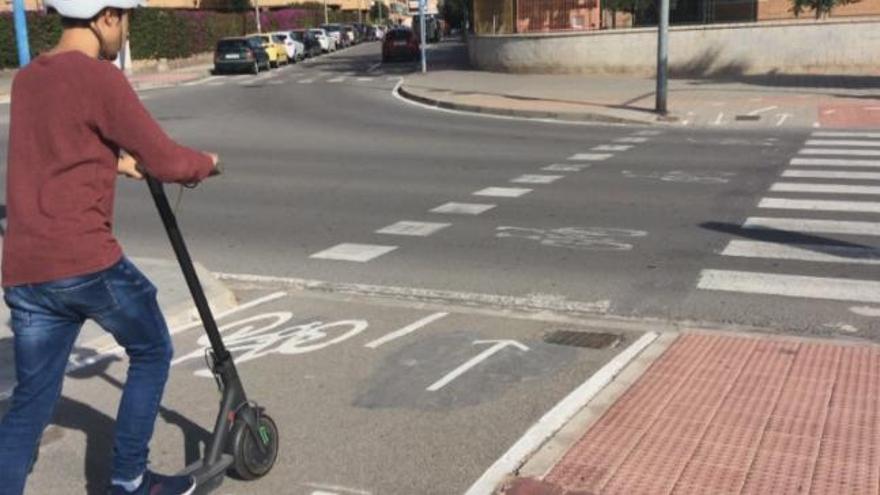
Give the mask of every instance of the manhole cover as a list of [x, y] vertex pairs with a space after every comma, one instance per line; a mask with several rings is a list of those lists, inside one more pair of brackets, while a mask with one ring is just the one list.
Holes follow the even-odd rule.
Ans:
[[620, 341], [620, 336], [615, 334], [607, 333], [598, 333], [578, 331], [562, 330], [556, 330], [545, 335], [543, 340], [547, 343], [559, 345], [578, 347], [596, 349], [602, 349], [614, 346]]

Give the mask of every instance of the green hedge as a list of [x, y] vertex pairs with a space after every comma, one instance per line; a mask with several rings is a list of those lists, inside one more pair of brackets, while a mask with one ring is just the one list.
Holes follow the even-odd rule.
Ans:
[[[135, 59], [182, 58], [213, 50], [217, 40], [226, 36], [236, 36], [256, 31], [254, 12], [237, 13], [196, 10], [182, 10], [146, 8], [136, 10], [131, 20], [131, 39], [132, 55]], [[312, 27], [321, 24], [324, 18], [323, 3], [312, 2], [296, 7], [265, 12], [261, 14], [261, 23], [264, 31]], [[58, 15], [38, 12], [27, 12], [30, 52], [35, 56], [51, 48], [62, 34]], [[13, 68], [18, 66], [18, 60], [12, 14], [0, 14], [0, 68]], [[357, 14], [329, 11], [330, 22], [351, 22], [357, 19]]]

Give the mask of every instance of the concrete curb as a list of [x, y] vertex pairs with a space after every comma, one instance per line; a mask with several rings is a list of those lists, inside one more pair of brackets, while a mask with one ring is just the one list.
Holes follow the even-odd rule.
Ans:
[[402, 98], [425, 105], [443, 109], [461, 111], [482, 114], [533, 119], [549, 119], [573, 122], [584, 122], [610, 124], [649, 125], [660, 125], [664, 122], [658, 118], [634, 119], [596, 112], [562, 112], [527, 110], [518, 110], [458, 103], [432, 98], [417, 94], [406, 88], [405, 84], [401, 84], [397, 91]]

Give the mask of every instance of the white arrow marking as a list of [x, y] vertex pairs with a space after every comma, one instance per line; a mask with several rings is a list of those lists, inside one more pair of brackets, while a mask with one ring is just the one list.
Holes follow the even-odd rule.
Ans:
[[501, 350], [508, 346], [514, 346], [525, 352], [530, 348], [514, 340], [479, 340], [473, 342], [474, 345], [491, 343], [495, 344], [451, 372], [427, 388], [427, 391], [435, 391], [439, 390], [460, 376]]

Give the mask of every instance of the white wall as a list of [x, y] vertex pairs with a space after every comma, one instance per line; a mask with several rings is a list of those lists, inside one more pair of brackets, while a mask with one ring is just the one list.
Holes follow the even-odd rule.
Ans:
[[[670, 28], [670, 66], [675, 73], [688, 75], [789, 73], [866, 74], [880, 75], [880, 18], [863, 18], [859, 19], [811, 22], [793, 21]], [[574, 34], [536, 34], [481, 36], [472, 35], [468, 42], [471, 62], [475, 67], [486, 70], [509, 72], [578, 73], [621, 73], [652, 74], [656, 65], [656, 27], [639, 29], [596, 31]]]

